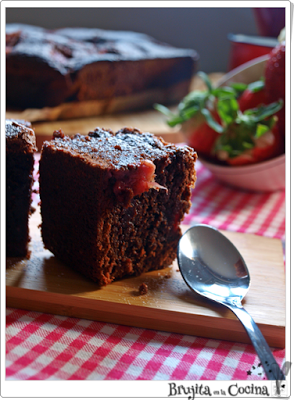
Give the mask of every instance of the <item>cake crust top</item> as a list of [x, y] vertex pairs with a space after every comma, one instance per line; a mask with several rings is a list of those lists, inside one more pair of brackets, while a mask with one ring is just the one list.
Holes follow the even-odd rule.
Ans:
[[197, 60], [198, 56], [196, 50], [177, 48], [160, 42], [145, 34], [128, 31], [112, 31], [90, 28], [66, 28], [54, 30], [50, 30], [35, 26], [23, 24], [6, 24], [6, 56], [24, 55], [47, 60], [48, 64], [59, 70], [62, 73], [78, 70], [85, 65], [99, 61], [110, 61], [154, 59], [160, 59], [180, 57], [188, 57]]
[[43, 143], [45, 147], [49, 147], [54, 151], [63, 151], [77, 157], [81, 157], [86, 161], [105, 169], [117, 170], [134, 168], [142, 164], [142, 160], [147, 160], [154, 161], [158, 159], [168, 159], [179, 152], [188, 152], [196, 161], [196, 153], [191, 148], [187, 146], [180, 148], [172, 144], [170, 144], [148, 132], [142, 132], [136, 129], [126, 127], [115, 133], [110, 130], [106, 130], [102, 128], [97, 128], [91, 132], [86, 136], [78, 134], [72, 137], [65, 136], [62, 131], [55, 131], [53, 141]]
[[26, 147], [27, 152], [32, 152], [36, 151], [36, 139], [34, 130], [31, 127], [31, 123], [27, 121], [21, 120], [6, 119], [5, 128], [6, 142], [11, 143], [17, 141], [21, 141]]
[[[53, 162], [55, 155], [69, 157], [75, 162], [82, 163], [102, 173], [104, 184], [110, 187], [118, 201], [128, 208], [133, 197], [151, 189], [162, 190], [167, 193], [168, 189], [155, 179], [167, 166], [173, 162], [177, 162], [177, 156], [183, 157], [190, 166], [197, 160], [197, 154], [193, 149], [187, 146], [183, 147], [178, 147], [173, 144], [169, 144], [162, 139], [148, 132], [142, 132], [136, 129], [126, 127], [115, 133], [110, 130], [106, 130], [102, 128], [97, 128], [91, 132], [86, 136], [78, 134], [71, 137], [67, 136], [60, 130], [53, 132], [53, 140], [49, 141], [43, 143], [42, 152], [40, 162], [40, 168], [43, 164], [43, 159], [49, 159]], [[192, 180], [190, 185], [194, 185], [194, 180]]]

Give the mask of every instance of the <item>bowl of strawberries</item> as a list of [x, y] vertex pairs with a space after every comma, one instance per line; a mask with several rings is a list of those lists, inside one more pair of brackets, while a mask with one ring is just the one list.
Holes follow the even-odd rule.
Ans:
[[281, 41], [269, 54], [250, 61], [229, 72], [214, 87], [207, 76], [203, 71], [198, 73], [207, 86], [207, 90], [190, 92], [179, 104], [175, 113], [160, 105], [155, 106], [157, 110], [165, 114], [168, 118], [167, 123], [171, 126], [180, 125], [180, 130], [184, 135], [188, 144], [196, 150], [200, 160], [220, 181], [238, 188], [261, 192], [281, 190], [285, 189], [285, 42]]

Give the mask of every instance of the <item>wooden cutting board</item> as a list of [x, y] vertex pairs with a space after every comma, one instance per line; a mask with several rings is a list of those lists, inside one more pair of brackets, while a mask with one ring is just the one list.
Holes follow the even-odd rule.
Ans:
[[[251, 343], [241, 324], [229, 310], [222, 306], [201, 297], [190, 290], [183, 281], [176, 261], [169, 267], [163, 270], [146, 273], [138, 277], [125, 279], [101, 288], [57, 260], [48, 250], [44, 250], [39, 231], [40, 217], [38, 209], [29, 220], [32, 238], [31, 245], [32, 254], [30, 260], [13, 258], [7, 259], [6, 284], [7, 306], [37, 311], [133, 326], [247, 343]], [[232, 232], [223, 232], [239, 250], [249, 267], [252, 283], [243, 305], [259, 326], [270, 346], [285, 348], [285, 281], [282, 245], [279, 240]], [[148, 293], [140, 296], [139, 285], [144, 282], [148, 287]]]

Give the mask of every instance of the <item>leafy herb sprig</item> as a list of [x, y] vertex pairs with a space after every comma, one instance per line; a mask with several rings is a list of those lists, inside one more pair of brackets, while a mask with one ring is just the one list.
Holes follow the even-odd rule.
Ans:
[[[174, 115], [167, 107], [155, 103], [154, 108], [168, 117], [167, 124], [172, 127], [181, 124], [194, 117], [204, 117], [208, 125], [214, 130], [220, 134], [212, 151], [214, 154], [220, 150], [225, 151], [227, 155], [231, 158], [243, 153], [244, 151], [255, 147], [255, 141], [260, 137], [273, 128], [277, 119], [274, 115], [283, 107], [283, 100], [267, 105], [263, 105], [257, 108], [246, 110], [242, 113], [239, 107], [238, 98], [247, 88], [252, 92], [256, 92], [264, 88], [264, 78], [250, 84], [238, 83], [233, 83], [229, 86], [219, 87], [213, 87], [209, 77], [202, 71], [197, 73], [205, 83], [208, 89], [201, 91], [197, 90], [189, 93], [178, 105], [178, 113]], [[212, 110], [216, 110], [220, 118], [221, 124], [216, 121], [211, 112]]]

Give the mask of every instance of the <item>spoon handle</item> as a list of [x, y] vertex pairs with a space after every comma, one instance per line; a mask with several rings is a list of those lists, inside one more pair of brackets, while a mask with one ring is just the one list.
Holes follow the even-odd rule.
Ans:
[[234, 313], [239, 319], [245, 328], [259, 357], [265, 371], [266, 375], [269, 380], [285, 380], [285, 377], [279, 366], [276, 361], [265, 339], [257, 325], [254, 321], [250, 314], [241, 306], [240, 307], [230, 304], [226, 304]]

